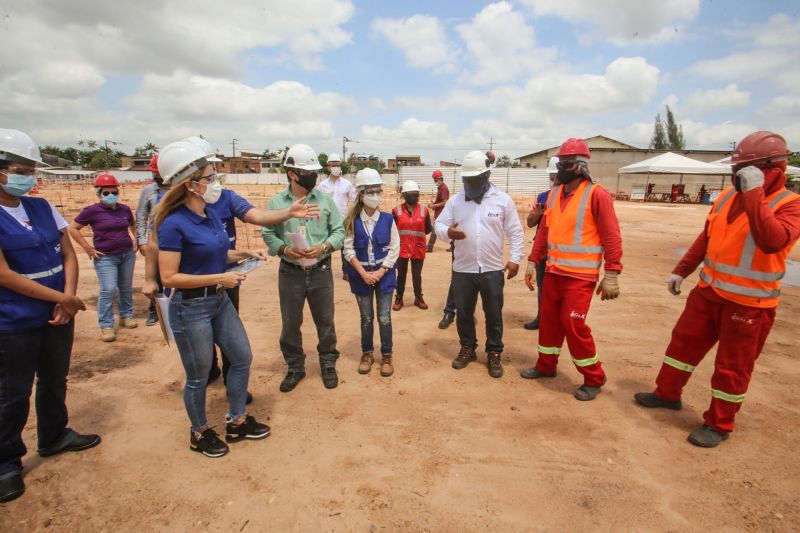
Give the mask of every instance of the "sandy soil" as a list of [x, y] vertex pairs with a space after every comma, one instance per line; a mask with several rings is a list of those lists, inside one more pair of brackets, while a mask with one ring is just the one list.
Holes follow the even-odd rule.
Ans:
[[[82, 254], [80, 291], [90, 309], [78, 317], [68, 402], [74, 428], [103, 435], [102, 445], [90, 451], [45, 459], [30, 453], [24, 460], [27, 492], [23, 498], [0, 507], [0, 531], [206, 530], [217, 531], [509, 531], [598, 529], [603, 530], [792, 530], [800, 523], [795, 455], [800, 417], [795, 388], [800, 375], [797, 323], [800, 316], [800, 289], [786, 286], [775, 326], [762, 354], [733, 438], [715, 450], [696, 449], [684, 440], [707, 406], [712, 360], [702, 362], [686, 390], [682, 412], [652, 412], [634, 406], [632, 393], [651, 389], [672, 327], [689, 291], [676, 298], [666, 292], [663, 280], [701, 227], [707, 207], [616, 203], [624, 234], [625, 264], [620, 300], [594, 303], [589, 318], [610, 381], [596, 401], [582, 404], [571, 397], [580, 380], [565, 350], [558, 378], [542, 383], [522, 380], [518, 372], [534, 360], [537, 335], [520, 327], [535, 313], [535, 298], [518, 278], [506, 283], [504, 377], [495, 381], [487, 375], [484, 354], [464, 371], [450, 369], [458, 348], [455, 326], [444, 332], [436, 329], [449, 281], [449, 256], [441, 242], [427, 260], [422, 278], [430, 311], [407, 307], [394, 315], [396, 375], [390, 379], [356, 374], [360, 347], [357, 307], [336, 266], [336, 322], [341, 353], [339, 388], [324, 390], [314, 355], [316, 340], [309, 314], [303, 328], [309, 356], [306, 379], [289, 395], [277, 391], [285, 367], [278, 347], [277, 260], [251, 274], [242, 293], [242, 314], [255, 354], [250, 389], [256, 397], [250, 412], [269, 422], [274, 431], [267, 440], [233, 444], [230, 455], [214, 461], [188, 451], [188, 423], [181, 400], [183, 373], [176, 350], [162, 344], [158, 327], [143, 327], [147, 301], [136, 294], [139, 329], [121, 331], [117, 343], [100, 343], [95, 313], [97, 281], [88, 259]], [[209, 386], [209, 420], [220, 429], [226, 407], [222, 384]], [[35, 417], [32, 413], [24, 437], [35, 449]], [[80, 196], [62, 190], [60, 200], [66, 210]], [[261, 206], [268, 191], [246, 191]], [[140, 288], [144, 262], [137, 262], [135, 287]], [[243, 240], [256, 244], [255, 232]]]

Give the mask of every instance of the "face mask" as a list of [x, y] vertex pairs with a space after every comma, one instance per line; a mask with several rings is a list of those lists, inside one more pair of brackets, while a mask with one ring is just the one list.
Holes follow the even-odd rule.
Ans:
[[477, 203], [481, 203], [483, 197], [489, 188], [489, 177], [488, 175], [484, 177], [481, 176], [475, 177], [462, 178], [462, 182], [464, 186], [464, 190], [465, 196], [468, 201], [474, 201]]
[[222, 186], [219, 181], [216, 180], [206, 186], [205, 192], [201, 195], [193, 190], [194, 194], [197, 194], [202, 197], [204, 201], [208, 204], [214, 204], [220, 199], [222, 191]]
[[382, 195], [375, 193], [370, 194], [364, 194], [363, 199], [364, 204], [370, 208], [374, 209], [378, 207], [381, 201]]
[[419, 199], [419, 195], [417, 194], [406, 194], [408, 195], [404, 195], [405, 201], [408, 205], [413, 206], [414, 206], [418, 203]]
[[318, 173], [314, 172], [310, 174], [304, 174], [296, 173], [297, 177], [297, 183], [304, 189], [309, 192], [315, 187], [317, 180], [317, 174]]
[[15, 174], [7, 174], [7, 184], [0, 184], [3, 191], [12, 196], [19, 197], [25, 195], [36, 186], [36, 178], [32, 176], [28, 176]]
[[556, 179], [559, 184], [566, 184], [571, 182], [580, 176], [575, 169], [571, 170], [559, 169], [557, 175]]
[[341, 175], [342, 174], [342, 170], [341, 167], [331, 167], [330, 172], [330, 174], [337, 177]]
[[111, 206], [115, 205], [118, 201], [118, 196], [114, 194], [108, 194], [110, 195], [101, 196], [101, 202], [106, 205]]

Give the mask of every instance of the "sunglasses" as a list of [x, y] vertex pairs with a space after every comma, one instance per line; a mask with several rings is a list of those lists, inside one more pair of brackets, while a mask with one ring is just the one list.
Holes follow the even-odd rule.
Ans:
[[299, 177], [312, 177], [316, 178], [318, 177], [318, 173], [316, 172], [299, 172], [297, 173]]
[[560, 162], [560, 161], [556, 163], [556, 168], [564, 170], [572, 168], [577, 165], [577, 161], [572, 160], [574, 161], [568, 161]]
[[105, 196], [114, 195], [118, 195], [118, 191], [103, 191], [102, 190], [101, 195], [105, 197]]

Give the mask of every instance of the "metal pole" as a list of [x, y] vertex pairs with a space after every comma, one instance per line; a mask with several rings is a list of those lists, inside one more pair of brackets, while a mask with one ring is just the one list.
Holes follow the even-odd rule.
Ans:
[[105, 145], [105, 164], [106, 162], [105, 169], [107, 173], [109, 170], [108, 151], [108, 141], [106, 140], [104, 141]]

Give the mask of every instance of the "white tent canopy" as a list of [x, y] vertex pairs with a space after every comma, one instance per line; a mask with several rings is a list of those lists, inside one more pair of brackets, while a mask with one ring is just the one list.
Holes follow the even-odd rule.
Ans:
[[669, 152], [620, 168], [618, 174], [698, 174], [711, 175], [730, 174], [730, 167], [717, 164], [703, 162], [670, 152]]
[[[785, 174], [791, 176], [800, 176], [800, 167], [788, 165]], [[731, 159], [730, 157], [726, 157], [712, 162], [712, 164], [721, 165], [725, 166], [729, 168], [732, 166]]]

